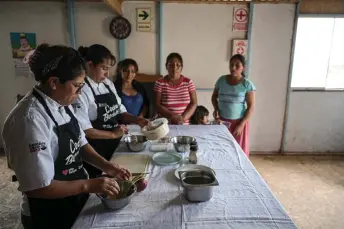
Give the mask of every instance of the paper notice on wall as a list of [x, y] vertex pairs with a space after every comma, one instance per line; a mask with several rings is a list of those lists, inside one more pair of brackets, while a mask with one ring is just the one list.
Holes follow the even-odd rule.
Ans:
[[233, 40], [232, 55], [240, 54], [244, 56], [246, 59], [247, 57], [248, 42], [247, 40], [239, 39], [235, 39], [237, 40]]
[[36, 48], [36, 34], [34, 33], [25, 33], [11, 32], [10, 35], [11, 44], [12, 52], [12, 57], [14, 61], [15, 75], [16, 76], [25, 76], [27, 77], [31, 75], [30, 69], [28, 64], [23, 62], [24, 59], [27, 54]]
[[18, 57], [18, 59], [14, 59], [15, 76], [22, 76], [29, 77], [31, 74], [30, 67], [29, 69], [29, 64], [23, 62], [21, 58], [20, 60]]
[[234, 8], [233, 13], [233, 26], [232, 30], [235, 31], [246, 31], [248, 30], [248, 26], [249, 14], [248, 8]]

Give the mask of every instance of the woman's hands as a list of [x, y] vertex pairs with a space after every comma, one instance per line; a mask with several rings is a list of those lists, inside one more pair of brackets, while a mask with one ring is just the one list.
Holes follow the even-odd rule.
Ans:
[[97, 193], [104, 194], [110, 196], [114, 196], [119, 194], [120, 190], [119, 186], [116, 180], [129, 180], [131, 176], [131, 174], [128, 169], [123, 168], [119, 165], [108, 162], [104, 171], [110, 177], [105, 177], [107, 176], [92, 179], [86, 180], [85, 191], [88, 193]]
[[114, 196], [119, 194], [120, 190], [119, 186], [115, 179], [113, 178], [104, 177], [101, 177], [97, 178], [86, 180], [86, 184], [85, 191], [88, 193], [97, 193], [104, 194], [110, 196]]
[[119, 125], [119, 126], [115, 128], [112, 132], [113, 132], [113, 138], [116, 138], [114, 139], [122, 137], [123, 135], [128, 133], [128, 130], [126, 126], [124, 125]]
[[170, 123], [171, 121], [171, 124], [179, 125], [184, 123], [184, 117], [181, 115], [173, 115], [171, 118]]
[[234, 131], [234, 135], [236, 136], [240, 136], [242, 134], [245, 124], [242, 122], [240, 122], [239, 126], [238, 124]]
[[145, 126], [150, 124], [150, 121], [146, 119], [141, 117], [137, 117], [136, 124], [137, 122], [137, 126], [138, 125], [142, 128]]
[[130, 171], [125, 168], [122, 167], [117, 164], [114, 164], [110, 162], [108, 162], [106, 168], [103, 170], [106, 174], [119, 180], [129, 180], [131, 176], [131, 175]]
[[217, 110], [215, 109], [213, 113], [213, 116], [215, 120], [216, 120], [220, 119], [219, 110]]

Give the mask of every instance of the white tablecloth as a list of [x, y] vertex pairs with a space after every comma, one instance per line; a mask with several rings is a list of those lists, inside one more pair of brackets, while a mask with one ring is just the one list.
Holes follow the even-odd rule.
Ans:
[[[220, 185], [214, 188], [214, 197], [207, 202], [199, 203], [192, 203], [185, 200], [179, 182], [174, 176], [174, 171], [178, 166], [163, 167], [150, 164], [149, 169], [150, 175], [147, 189], [135, 195], [131, 203], [123, 209], [118, 211], [107, 210], [95, 195], [91, 195], [83, 210], [74, 225], [73, 229], [99, 228], [152, 229], [228, 229], [293, 229], [297, 228], [266, 184], [260, 176], [227, 129], [222, 125], [216, 125], [206, 126], [200, 125], [198, 126], [170, 126], [169, 136], [185, 135], [195, 137], [199, 145], [198, 164], [206, 165], [214, 169]], [[128, 151], [123, 144], [117, 151]], [[149, 153], [149, 147], [146, 147], [145, 153]]]

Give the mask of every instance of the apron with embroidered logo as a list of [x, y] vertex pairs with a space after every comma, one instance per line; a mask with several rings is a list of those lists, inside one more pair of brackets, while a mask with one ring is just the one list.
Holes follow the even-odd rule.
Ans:
[[[84, 79], [90, 88], [95, 99], [95, 102], [97, 106], [97, 119], [90, 123], [92, 123], [93, 128], [100, 130], [112, 131], [118, 126], [118, 122], [116, 118], [117, 115], [120, 114], [120, 105], [117, 100], [116, 95], [112, 91], [108, 85], [104, 83], [105, 86], [109, 92], [105, 94], [96, 95], [88, 79]], [[94, 149], [102, 156], [109, 161], [119, 144], [121, 138], [113, 139], [88, 139], [87, 140]], [[85, 162], [84, 165], [86, 169], [89, 174], [90, 178], [98, 177], [102, 172], [102, 171], [89, 164]]]
[[[83, 161], [80, 152], [81, 148], [80, 143], [81, 136], [80, 129], [78, 122], [68, 107], [64, 107], [71, 120], [67, 123], [62, 125], [58, 125], [46, 103], [42, 97], [37, 91], [33, 90], [33, 94], [41, 103], [48, 114], [55, 124], [56, 128], [55, 128], [58, 139], [59, 152], [54, 164], [54, 172], [55, 170], [54, 180], [65, 181], [70, 181], [88, 178], [83, 166]], [[81, 194], [64, 198], [52, 199], [45, 199], [28, 197], [32, 224], [33, 228], [38, 229], [68, 229], [72, 227], [74, 222], [88, 198], [88, 194]]]

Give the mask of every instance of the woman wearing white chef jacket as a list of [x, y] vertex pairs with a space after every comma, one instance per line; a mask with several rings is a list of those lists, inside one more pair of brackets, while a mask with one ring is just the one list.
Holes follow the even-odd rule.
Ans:
[[88, 180], [86, 172], [83, 167], [83, 160], [95, 165], [109, 175], [122, 179], [128, 179], [130, 175], [129, 171], [112, 164], [103, 158], [88, 144], [84, 134], [75, 118], [70, 105], [78, 96], [80, 91], [84, 84], [85, 72], [85, 63], [76, 50], [63, 46], [49, 46], [45, 44], [38, 47], [29, 62], [29, 66], [39, 84], [21, 100], [6, 118], [2, 134], [10, 165], [14, 171], [19, 183], [19, 191], [23, 192], [22, 211], [22, 221], [24, 228], [43, 229], [70, 229], [88, 197], [88, 193], [103, 193], [109, 195], [116, 195], [119, 189], [118, 185], [114, 179], [102, 177]]
[[[114, 85], [111, 80], [108, 79], [109, 75], [109, 70], [114, 66], [116, 61], [115, 58], [109, 50], [102, 45], [96, 44], [87, 47], [80, 47], [78, 50], [81, 55], [86, 60], [88, 68], [88, 75], [85, 80], [86, 84], [82, 90], [80, 96], [74, 105], [76, 116], [80, 123], [82, 128], [85, 132], [88, 141], [98, 153], [102, 155], [105, 159], [110, 160], [121, 139], [115, 133], [118, 128], [118, 124], [125, 124], [132, 123], [140, 125], [142, 127], [148, 124], [149, 121], [143, 118], [134, 116], [128, 113], [123, 105], [120, 98], [117, 93]], [[101, 171], [93, 166], [85, 163], [85, 167], [91, 177], [95, 177], [102, 173]]]

